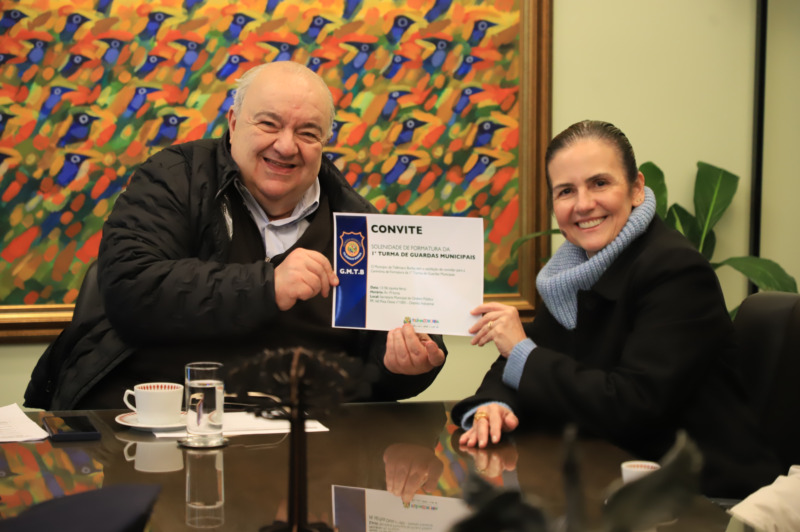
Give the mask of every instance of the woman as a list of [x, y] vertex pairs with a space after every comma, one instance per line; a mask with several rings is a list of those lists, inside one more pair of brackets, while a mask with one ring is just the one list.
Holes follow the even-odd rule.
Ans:
[[601, 436], [643, 458], [657, 460], [669, 449], [679, 428], [686, 429], [704, 452], [703, 491], [710, 496], [740, 497], [770, 482], [780, 473], [778, 463], [761, 444], [734, 367], [736, 354], [732, 327], [716, 275], [706, 260], [678, 233], [667, 227], [655, 214], [655, 199], [637, 168], [632, 147], [624, 134], [610, 123], [583, 120], [554, 137], [544, 156], [551, 203], [558, 226], [566, 240], [538, 275], [537, 288], [544, 302], [532, 323], [523, 325], [515, 308], [497, 303], [485, 303], [471, 312], [482, 316], [472, 328], [473, 344], [494, 343], [500, 353], [475, 395], [457, 404], [452, 415], [466, 429], [459, 442], [466, 447], [483, 447], [520, 426], [541, 427], [576, 423], [583, 432]]

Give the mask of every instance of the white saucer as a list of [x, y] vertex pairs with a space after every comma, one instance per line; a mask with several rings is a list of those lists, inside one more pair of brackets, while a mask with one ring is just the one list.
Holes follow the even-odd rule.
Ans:
[[156, 430], [185, 429], [186, 425], [186, 412], [181, 412], [180, 417], [176, 422], [172, 423], [152, 425], [153, 424], [143, 424], [138, 420], [138, 416], [136, 412], [129, 412], [118, 415], [114, 420], [120, 424], [139, 430]]

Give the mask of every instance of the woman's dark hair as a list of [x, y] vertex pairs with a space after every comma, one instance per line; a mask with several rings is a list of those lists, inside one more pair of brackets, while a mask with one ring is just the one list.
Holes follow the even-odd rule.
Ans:
[[584, 120], [570, 126], [551, 140], [545, 153], [545, 166], [548, 189], [548, 203], [552, 208], [552, 186], [549, 171], [549, 165], [554, 156], [561, 150], [570, 146], [580, 140], [590, 138], [606, 141], [616, 149], [620, 156], [622, 165], [630, 185], [634, 184], [638, 175], [638, 170], [633, 149], [626, 135], [619, 129], [611, 123], [593, 120]]

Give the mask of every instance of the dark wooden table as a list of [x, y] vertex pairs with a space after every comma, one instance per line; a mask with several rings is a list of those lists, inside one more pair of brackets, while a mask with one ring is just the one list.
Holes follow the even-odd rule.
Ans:
[[[224, 522], [217, 530], [255, 531], [287, 517], [289, 435], [235, 436], [224, 449], [199, 453], [179, 448], [173, 440], [156, 439], [152, 434], [120, 426], [113, 418], [123, 411], [88, 411], [103, 435], [101, 441], [54, 444], [50, 442], [0, 444], [0, 513], [4, 517], [14, 516], [28, 506], [50, 498], [120, 484], [156, 483], [162, 487], [150, 521], [152, 531], [171, 531], [191, 529], [186, 523], [199, 513], [187, 505], [187, 494], [204, 478], [212, 493], [199, 496], [214, 497], [218, 490], [224, 491], [223, 504], [203, 512]], [[412, 481], [404, 483], [408, 496], [426, 479], [427, 493], [460, 499], [466, 477], [477, 469], [493, 484], [521, 490], [528, 501], [536, 501], [553, 520], [566, 512], [561, 470], [563, 450], [560, 434], [516, 434], [510, 442], [474, 457], [453, 445], [456, 429], [449, 420], [449, 404], [435, 403], [347, 404], [324, 422], [331, 431], [308, 434], [308, 507], [310, 521], [322, 520], [332, 525], [331, 485], [387, 490], [387, 475], [401, 475], [409, 471]], [[582, 439], [578, 444], [588, 527], [595, 530], [600, 526], [603, 504], [611, 486], [619, 480], [619, 465], [631, 455], [600, 440]], [[658, 528], [667, 531], [725, 531], [730, 519], [724, 511], [699, 495], [689, 510], [677, 520]], [[394, 486], [403, 485], [393, 477], [388, 481]], [[45, 413], [30, 413], [37, 420]]]

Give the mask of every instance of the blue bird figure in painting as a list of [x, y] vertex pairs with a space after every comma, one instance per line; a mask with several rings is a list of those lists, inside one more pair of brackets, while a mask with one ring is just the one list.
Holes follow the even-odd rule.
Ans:
[[344, 125], [346, 122], [334, 119], [332, 123], [331, 129], [332, 133], [331, 139], [329, 140], [328, 145], [335, 145], [338, 139], [338, 135], [342, 125]]
[[345, 0], [343, 14], [343, 18], [348, 20], [352, 18], [355, 13], [359, 10], [361, 6], [362, 0]]
[[162, 122], [155, 136], [148, 144], [150, 146], [155, 146], [165, 144], [172, 144], [177, 138], [180, 124], [188, 118], [172, 114], [167, 114], [162, 117]]
[[114, 38], [104, 38], [99, 40], [109, 45], [107, 49], [101, 58], [102, 63], [107, 66], [114, 66], [118, 61], [122, 48], [127, 42]]
[[38, 116], [36, 130], [38, 131], [41, 125], [51, 114], [57, 105], [62, 101], [63, 95], [74, 91], [74, 89], [61, 86], [51, 86], [49, 96], [42, 105], [39, 111]]
[[400, 69], [404, 63], [410, 61], [410, 58], [399, 54], [395, 54], [392, 58], [391, 64], [387, 70], [383, 74], [384, 77], [388, 79], [393, 79], [397, 74]]
[[17, 56], [12, 54], [4, 53], [0, 53], [0, 66], [1, 66], [11, 60], [16, 58]]
[[239, 66], [243, 63], [248, 62], [248, 59], [243, 56], [236, 54], [230, 56], [224, 65], [217, 71], [216, 76], [218, 79], [224, 81], [238, 70]]
[[89, 57], [79, 54], [71, 54], [65, 66], [61, 69], [60, 73], [62, 77], [67, 78], [75, 74], [78, 70], [86, 61], [90, 59]]
[[302, 41], [309, 44], [315, 42], [323, 28], [332, 21], [320, 15], [315, 15], [312, 19], [307, 30], [301, 35]]
[[267, 3], [265, 10], [265, 13], [272, 15], [277, 7], [283, 0], [268, 0]]
[[135, 90], [134, 95], [123, 112], [121, 118], [126, 120], [134, 117], [147, 101], [147, 96], [152, 93], [161, 89], [150, 87], [137, 87]]
[[156, 55], [149, 54], [143, 65], [134, 73], [140, 79], [145, 77], [152, 72], [153, 72], [157, 65], [167, 60], [166, 58]]
[[70, 144], [83, 141], [87, 139], [91, 129], [91, 124], [99, 118], [83, 112], [78, 112], [73, 115], [71, 123], [65, 135], [58, 141], [57, 146], [62, 148], [68, 144]]
[[322, 57], [310, 57], [306, 65], [309, 69], [316, 73], [323, 64], [330, 62], [330, 60]]
[[233, 15], [231, 23], [224, 33], [224, 37], [230, 42], [238, 39], [242, 31], [246, 25], [256, 19], [241, 13], [237, 13]]
[[92, 20], [78, 13], [73, 13], [66, 16], [67, 18], [64, 29], [60, 33], [60, 40], [65, 43], [73, 40], [75, 32], [86, 22]]
[[483, 89], [476, 87], [465, 87], [461, 92], [459, 98], [453, 107], [454, 114], [459, 115], [462, 113], [471, 102], [471, 96], [483, 92]]
[[109, 9], [114, 0], [98, 0], [95, 5], [95, 11], [103, 14], [108, 16]]
[[89, 156], [76, 153], [67, 153], [65, 155], [63, 164], [57, 175], [54, 178], [54, 182], [62, 187], [66, 186], [74, 180], [78, 173], [83, 162], [89, 158]]
[[229, 110], [233, 105], [235, 96], [236, 88], [231, 88], [226, 92], [226, 96], [219, 108], [216, 116], [213, 120], [209, 121], [206, 131], [207, 136], [211, 134], [215, 126], [220, 119], [225, 117]]
[[462, 62], [459, 66], [454, 74], [454, 78], [459, 80], [463, 79], [472, 69], [472, 68], [475, 63], [483, 61], [483, 59], [473, 55], [468, 55], [463, 58]]
[[375, 45], [371, 43], [348, 41], [345, 44], [355, 47], [358, 51], [351, 61], [343, 65], [343, 77], [342, 81], [346, 82], [353, 74], [360, 74], [363, 70], [365, 65], [371, 54], [375, 49]]
[[398, 136], [395, 140], [394, 145], [396, 146], [408, 143], [413, 139], [413, 136], [416, 129], [428, 123], [414, 118], [408, 118], [403, 123], [402, 129]]
[[17, 73], [20, 78], [22, 78], [25, 72], [33, 65], [38, 65], [43, 60], [48, 43], [46, 41], [39, 39], [30, 39], [26, 42], [32, 43], [32, 47], [29, 51], [24, 62], [19, 64], [17, 68]]
[[444, 39], [436, 38], [426, 38], [424, 40], [433, 44], [436, 48], [433, 53], [428, 56], [423, 62], [423, 67], [427, 73], [431, 74], [431, 75], [440, 70], [447, 56], [447, 54], [451, 46], [451, 42]]
[[184, 0], [183, 4], [184, 8], [187, 12], [192, 12], [193, 9], [199, 4], [203, 3], [206, 0]]
[[463, 188], [467, 188], [470, 183], [477, 177], [483, 174], [492, 163], [498, 158], [483, 154], [478, 157], [476, 162], [466, 174], [462, 183]]
[[397, 161], [390, 171], [385, 176], [383, 180], [383, 184], [391, 184], [398, 180], [402, 174], [406, 171], [413, 161], [418, 159], [420, 157], [408, 154], [404, 154], [397, 157]]
[[452, 4], [452, 0], [436, 0], [430, 10], [426, 13], [425, 18], [429, 23], [434, 21], [448, 11]]
[[3, 12], [2, 18], [0, 18], [0, 34], [4, 34], [24, 18], [29, 16], [17, 9], [8, 9]]
[[200, 43], [185, 39], [178, 39], [173, 41], [185, 47], [186, 51], [178, 62], [176, 68], [184, 68], [184, 74], [180, 86], [181, 88], [185, 87], [192, 73], [192, 68], [199, 56]]
[[277, 49], [278, 53], [272, 61], [274, 62], [285, 61], [292, 61], [292, 56], [298, 45], [293, 45], [289, 43], [280, 41], [266, 41], [269, 45]]
[[160, 11], [154, 11], [148, 14], [148, 22], [144, 29], [139, 34], [139, 39], [145, 41], [155, 38], [163, 23], [167, 18], [171, 18], [173, 16]]
[[478, 20], [473, 24], [473, 29], [467, 43], [471, 46], [478, 46], [485, 36], [487, 31], [492, 27], [496, 26], [498, 24], [483, 20]]
[[392, 27], [386, 35], [387, 39], [393, 44], [399, 43], [404, 34], [415, 21], [404, 15], [399, 15], [395, 17]]
[[391, 120], [394, 113], [398, 106], [397, 99], [405, 95], [410, 94], [410, 91], [399, 90], [395, 90], [390, 93], [386, 102], [381, 112], [380, 117], [385, 120]]
[[334, 163], [344, 155], [341, 153], [333, 152], [329, 152], [325, 151], [323, 155], [332, 163]]
[[16, 116], [8, 113], [2, 112], [0, 112], [0, 136], [4, 133], [8, 120]]
[[485, 146], [490, 144], [495, 131], [508, 126], [495, 122], [487, 120], [478, 125], [478, 129], [473, 146], [474, 148]]

